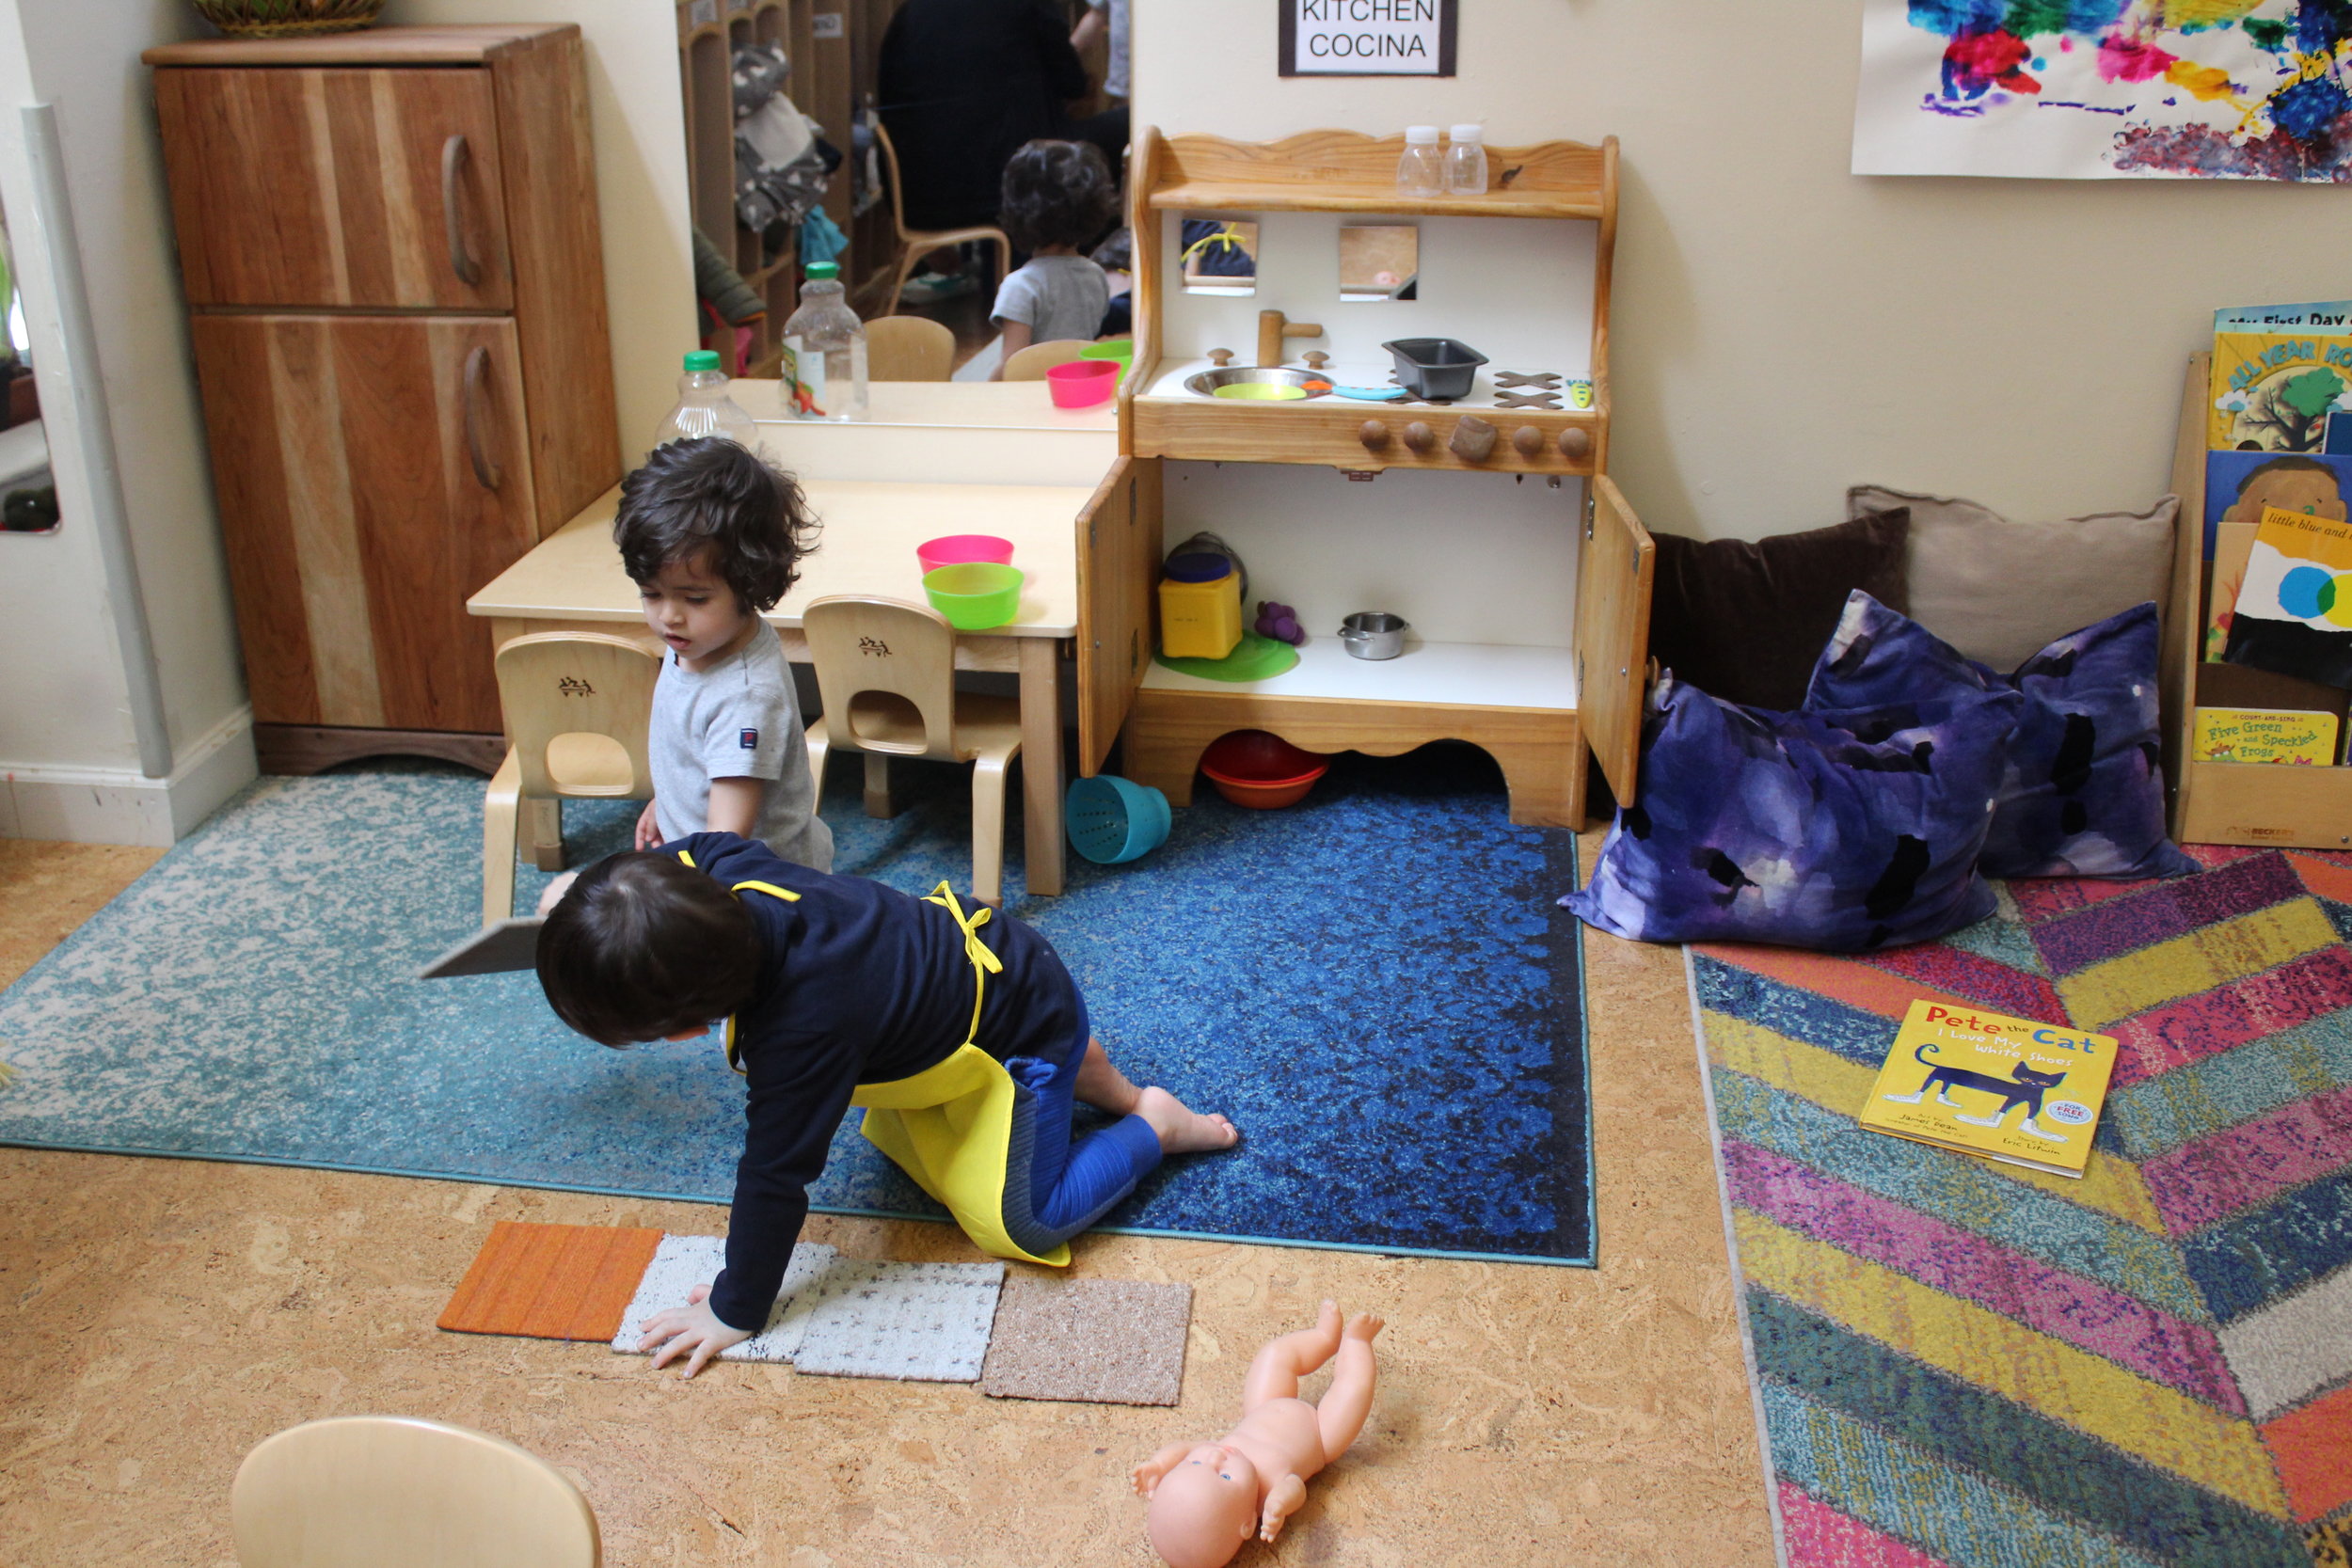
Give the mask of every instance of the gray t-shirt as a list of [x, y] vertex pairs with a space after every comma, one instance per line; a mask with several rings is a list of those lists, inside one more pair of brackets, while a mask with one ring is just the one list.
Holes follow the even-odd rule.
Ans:
[[1096, 339], [1109, 302], [1108, 280], [1102, 267], [1084, 256], [1036, 256], [1003, 281], [992, 310], [995, 322], [1022, 322], [1031, 326], [1033, 342]]
[[833, 833], [816, 813], [815, 789], [792, 677], [776, 631], [763, 621], [743, 648], [700, 673], [684, 671], [674, 652], [666, 657], [656, 686], [651, 713], [648, 757], [654, 784], [657, 823], [665, 842], [707, 830], [711, 781], [733, 776], [768, 780], [754, 833], [783, 860], [828, 872], [833, 863]]

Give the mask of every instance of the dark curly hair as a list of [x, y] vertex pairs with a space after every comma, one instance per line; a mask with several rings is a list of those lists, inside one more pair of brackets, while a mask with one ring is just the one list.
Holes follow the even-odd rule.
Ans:
[[610, 856], [583, 870], [541, 927], [536, 944], [536, 971], [551, 1007], [568, 1027], [609, 1047], [656, 1040], [731, 1016], [750, 1000], [758, 985], [762, 948], [755, 923], [735, 895], [709, 876], [684, 865], [675, 854], [644, 850]]
[[1000, 223], [1017, 248], [1033, 253], [1051, 245], [1084, 246], [1099, 239], [1118, 215], [1118, 184], [1102, 151], [1090, 143], [1036, 138], [1020, 147], [1007, 162], [1002, 180]]
[[818, 525], [796, 481], [731, 439], [715, 436], [674, 441], [659, 447], [623, 481], [612, 533], [629, 577], [642, 586], [656, 579], [665, 565], [709, 551], [709, 570], [730, 585], [745, 613], [768, 610], [798, 581], [800, 560], [814, 549]]

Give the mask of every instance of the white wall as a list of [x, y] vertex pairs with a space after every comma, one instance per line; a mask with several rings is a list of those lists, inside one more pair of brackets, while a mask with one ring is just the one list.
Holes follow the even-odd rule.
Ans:
[[682, 355], [697, 346], [675, 9], [667, 0], [389, 0], [382, 18], [387, 24], [576, 22], [582, 29], [588, 71], [621, 450], [625, 464], [637, 462], [675, 402]]
[[1615, 404], [1612, 470], [1646, 523], [1666, 531], [1750, 537], [1836, 521], [1850, 483], [1967, 495], [2020, 518], [2143, 504], [2165, 488], [2185, 358], [2206, 340], [2217, 306], [2340, 297], [2352, 291], [2344, 191], [2268, 183], [1858, 178], [1847, 173], [1860, 34], [1859, 6], [1815, 1], [1751, 9], [1710, 0], [1460, 0], [1458, 77], [1450, 80], [1279, 78], [1274, 0], [1134, 0], [1136, 123], [1258, 141], [1325, 126], [1391, 135], [1408, 122], [1485, 121], [1491, 142], [1620, 137], [1623, 176], [1611, 348]]
[[[0, 536], [0, 834], [167, 843], [252, 773], [241, 673], [178, 288], [144, 47], [194, 34], [199, 26], [179, 0], [81, 0], [72, 6], [0, 0], [0, 198], [8, 213], [65, 526], [55, 537]], [[104, 386], [176, 762], [171, 781], [142, 780], [101, 562], [53, 299], [47, 237], [36, 225], [20, 108], [42, 101], [55, 103], [102, 365]]]

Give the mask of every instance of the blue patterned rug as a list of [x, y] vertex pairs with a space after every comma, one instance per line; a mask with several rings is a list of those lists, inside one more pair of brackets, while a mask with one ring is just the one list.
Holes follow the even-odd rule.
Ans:
[[[1574, 883], [1572, 836], [1508, 824], [1500, 777], [1481, 752], [1443, 746], [1395, 760], [1343, 756], [1304, 804], [1277, 813], [1234, 809], [1204, 787], [1160, 850], [1126, 867], [1073, 862], [1064, 897], [1026, 899], [1016, 844], [1008, 846], [1008, 908], [1052, 939], [1085, 989], [1097, 1032], [1132, 1076], [1232, 1117], [1248, 1139], [1238, 1155], [1171, 1162], [1109, 1217], [1112, 1228], [1331, 1247], [1589, 1265], [1593, 1251], [1584, 1035], [1576, 925], [1551, 900]], [[0, 1055], [16, 1072], [0, 1095], [0, 1143], [259, 1162], [705, 1201], [726, 1201], [740, 1141], [741, 1089], [715, 1051], [612, 1053], [573, 1037], [552, 1017], [529, 974], [418, 982], [412, 972], [471, 929], [479, 906], [481, 778], [422, 763], [261, 781], [0, 995]], [[837, 867], [913, 892], [968, 878], [968, 771], [901, 763], [902, 815], [886, 822], [862, 816], [855, 768], [837, 766], [823, 811], [838, 835]], [[812, 1199], [824, 1212], [936, 1218], [941, 1212], [855, 1133], [852, 1117]], [[567, 804], [566, 848], [574, 864], [626, 846], [633, 804]], [[525, 867], [516, 899], [527, 910], [545, 879]]]

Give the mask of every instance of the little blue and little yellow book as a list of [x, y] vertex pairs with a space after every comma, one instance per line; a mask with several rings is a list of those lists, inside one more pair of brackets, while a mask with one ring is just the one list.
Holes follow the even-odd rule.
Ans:
[[2108, 1037], [1928, 1000], [1914, 1001], [1859, 1120], [1863, 1126], [1929, 1144], [2075, 1178], [2083, 1176], [2113, 1065], [2116, 1041]]

